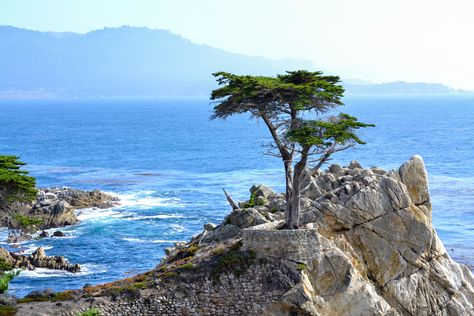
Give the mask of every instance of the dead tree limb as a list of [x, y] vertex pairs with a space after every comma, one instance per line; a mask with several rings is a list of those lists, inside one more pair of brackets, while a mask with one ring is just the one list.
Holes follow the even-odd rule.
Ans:
[[227, 200], [231, 206], [233, 210], [238, 209], [239, 209], [239, 206], [238, 205], [226, 191], [224, 188], [223, 190]]

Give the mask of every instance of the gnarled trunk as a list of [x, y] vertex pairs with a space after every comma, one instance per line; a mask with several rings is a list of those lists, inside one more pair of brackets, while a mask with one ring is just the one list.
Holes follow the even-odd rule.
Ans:
[[[301, 154], [301, 159], [295, 166], [293, 174], [291, 177], [292, 181], [291, 191], [288, 199], [288, 191], [287, 194], [287, 206], [286, 221], [286, 225], [288, 229], [295, 229], [299, 228], [300, 204], [301, 195], [300, 188], [300, 183], [302, 175], [307, 163], [309, 148], [304, 147]], [[285, 171], [287, 171], [287, 167], [285, 163]], [[287, 190], [289, 189], [287, 185]], [[291, 170], [291, 164], [290, 167]]]
[[285, 168], [286, 190], [286, 220], [286, 228], [291, 229], [297, 228], [297, 226], [299, 221], [298, 216], [299, 218], [299, 209], [295, 209], [293, 204], [294, 196], [294, 187], [295, 187], [293, 175], [292, 160], [285, 160], [284, 164]]

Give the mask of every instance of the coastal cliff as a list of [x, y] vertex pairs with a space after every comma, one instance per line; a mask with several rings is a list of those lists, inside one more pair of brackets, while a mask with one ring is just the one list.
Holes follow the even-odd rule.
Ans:
[[220, 225], [205, 224], [204, 231], [186, 243], [176, 243], [175, 247], [167, 249], [167, 255], [155, 269], [144, 274], [111, 283], [63, 293], [61, 302], [27, 299], [18, 305], [18, 315], [74, 315], [94, 307], [103, 315], [317, 315], [474, 315], [474, 277], [467, 267], [452, 260], [447, 253], [432, 224], [432, 212], [428, 186], [428, 178], [422, 158], [415, 155], [397, 170], [387, 171], [378, 168], [364, 169], [355, 161], [346, 168], [334, 164], [325, 172], [306, 172], [302, 202], [301, 230], [283, 230], [285, 203], [283, 196], [262, 185], [252, 187], [250, 199], [228, 215]]

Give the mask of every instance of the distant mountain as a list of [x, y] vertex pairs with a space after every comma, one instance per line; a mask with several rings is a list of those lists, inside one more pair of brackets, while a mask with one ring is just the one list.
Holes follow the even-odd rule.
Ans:
[[314, 65], [308, 61], [286, 59], [282, 60], [274, 60], [258, 57], [251, 57], [197, 44], [167, 31], [132, 27], [108, 28], [84, 34], [31, 31], [8, 26], [0, 26], [0, 97], [80, 97], [204, 95], [208, 95], [217, 84], [211, 74], [217, 71], [226, 71], [245, 74], [275, 75], [286, 70], [307, 69], [315, 69]]
[[[217, 86], [211, 74], [217, 71], [227, 71], [242, 74], [274, 75], [289, 70], [303, 69], [316, 70], [315, 65], [309, 61], [288, 59], [276, 60], [259, 57], [252, 57], [229, 52], [204, 45], [196, 44], [182, 37], [163, 30], [131, 27], [109, 28], [90, 32], [86, 34], [30, 31], [9, 26], [0, 26], [0, 98], [96, 97], [181, 96], [209, 95], [210, 91]], [[348, 93], [379, 93], [450, 92], [455, 91], [440, 84], [410, 83], [401, 82], [378, 84], [374, 84], [361, 80], [349, 80], [344, 84]]]
[[345, 89], [347, 94], [378, 94], [415, 93], [449, 93], [458, 92], [458, 91], [447, 86], [441, 84], [433, 83], [410, 83], [402, 81], [383, 83], [377, 84], [369, 83], [365, 82], [361, 84], [355, 83], [348, 83], [347, 80], [344, 84]]

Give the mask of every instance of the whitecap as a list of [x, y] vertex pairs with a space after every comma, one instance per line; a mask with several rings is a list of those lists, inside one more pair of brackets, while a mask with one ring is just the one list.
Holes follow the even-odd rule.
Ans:
[[137, 238], [129, 237], [125, 237], [120, 239], [130, 242], [143, 243], [172, 243], [179, 242], [176, 240], [164, 240], [160, 239], [152, 240], [146, 240]]
[[[37, 244], [30, 244], [25, 247], [20, 248], [18, 252], [19, 253], [24, 255], [28, 255], [33, 253], [34, 251], [40, 247], [40, 246], [36, 245]], [[41, 246], [42, 247], [45, 251], [53, 248], [53, 246]]]
[[141, 216], [139, 215], [128, 218], [125, 220], [133, 221], [138, 220], [157, 219], [162, 219], [181, 218], [185, 218], [185, 216], [184, 215], [176, 214], [156, 214], [158, 215]]
[[63, 277], [77, 277], [94, 274], [98, 274], [107, 272], [107, 267], [104, 265], [89, 264], [87, 263], [85, 264], [81, 264], [81, 270], [76, 273], [69, 272], [64, 270], [60, 270], [41, 268], [37, 268], [34, 270], [21, 270], [19, 277], [32, 278], [40, 278]]
[[173, 230], [177, 232], [181, 232], [185, 230], [184, 226], [176, 224], [172, 224], [170, 225]]
[[1, 241], [0, 243], [4, 243], [5, 243], [5, 245], [9, 235], [9, 229], [7, 227], [4, 227], [0, 228], [0, 241]]
[[137, 238], [125, 237], [120, 239], [130, 242], [132, 242], [143, 243], [147, 241]]
[[155, 240], [151, 240], [151, 243], [174, 243], [179, 242], [181, 241], [175, 240], [162, 240], [159, 239]]
[[114, 193], [113, 195], [120, 199], [118, 207], [138, 207], [142, 208], [165, 207], [181, 207], [185, 206], [181, 203], [179, 198], [166, 198], [150, 196], [156, 192], [150, 191], [140, 191], [142, 192], [130, 193], [124, 193], [120, 194]]
[[127, 214], [123, 212], [119, 212], [111, 208], [107, 209], [89, 208], [85, 208], [83, 209], [76, 210], [76, 214], [77, 218], [81, 221], [92, 220], [98, 219], [106, 217], [107, 218], [120, 218], [126, 216]]

